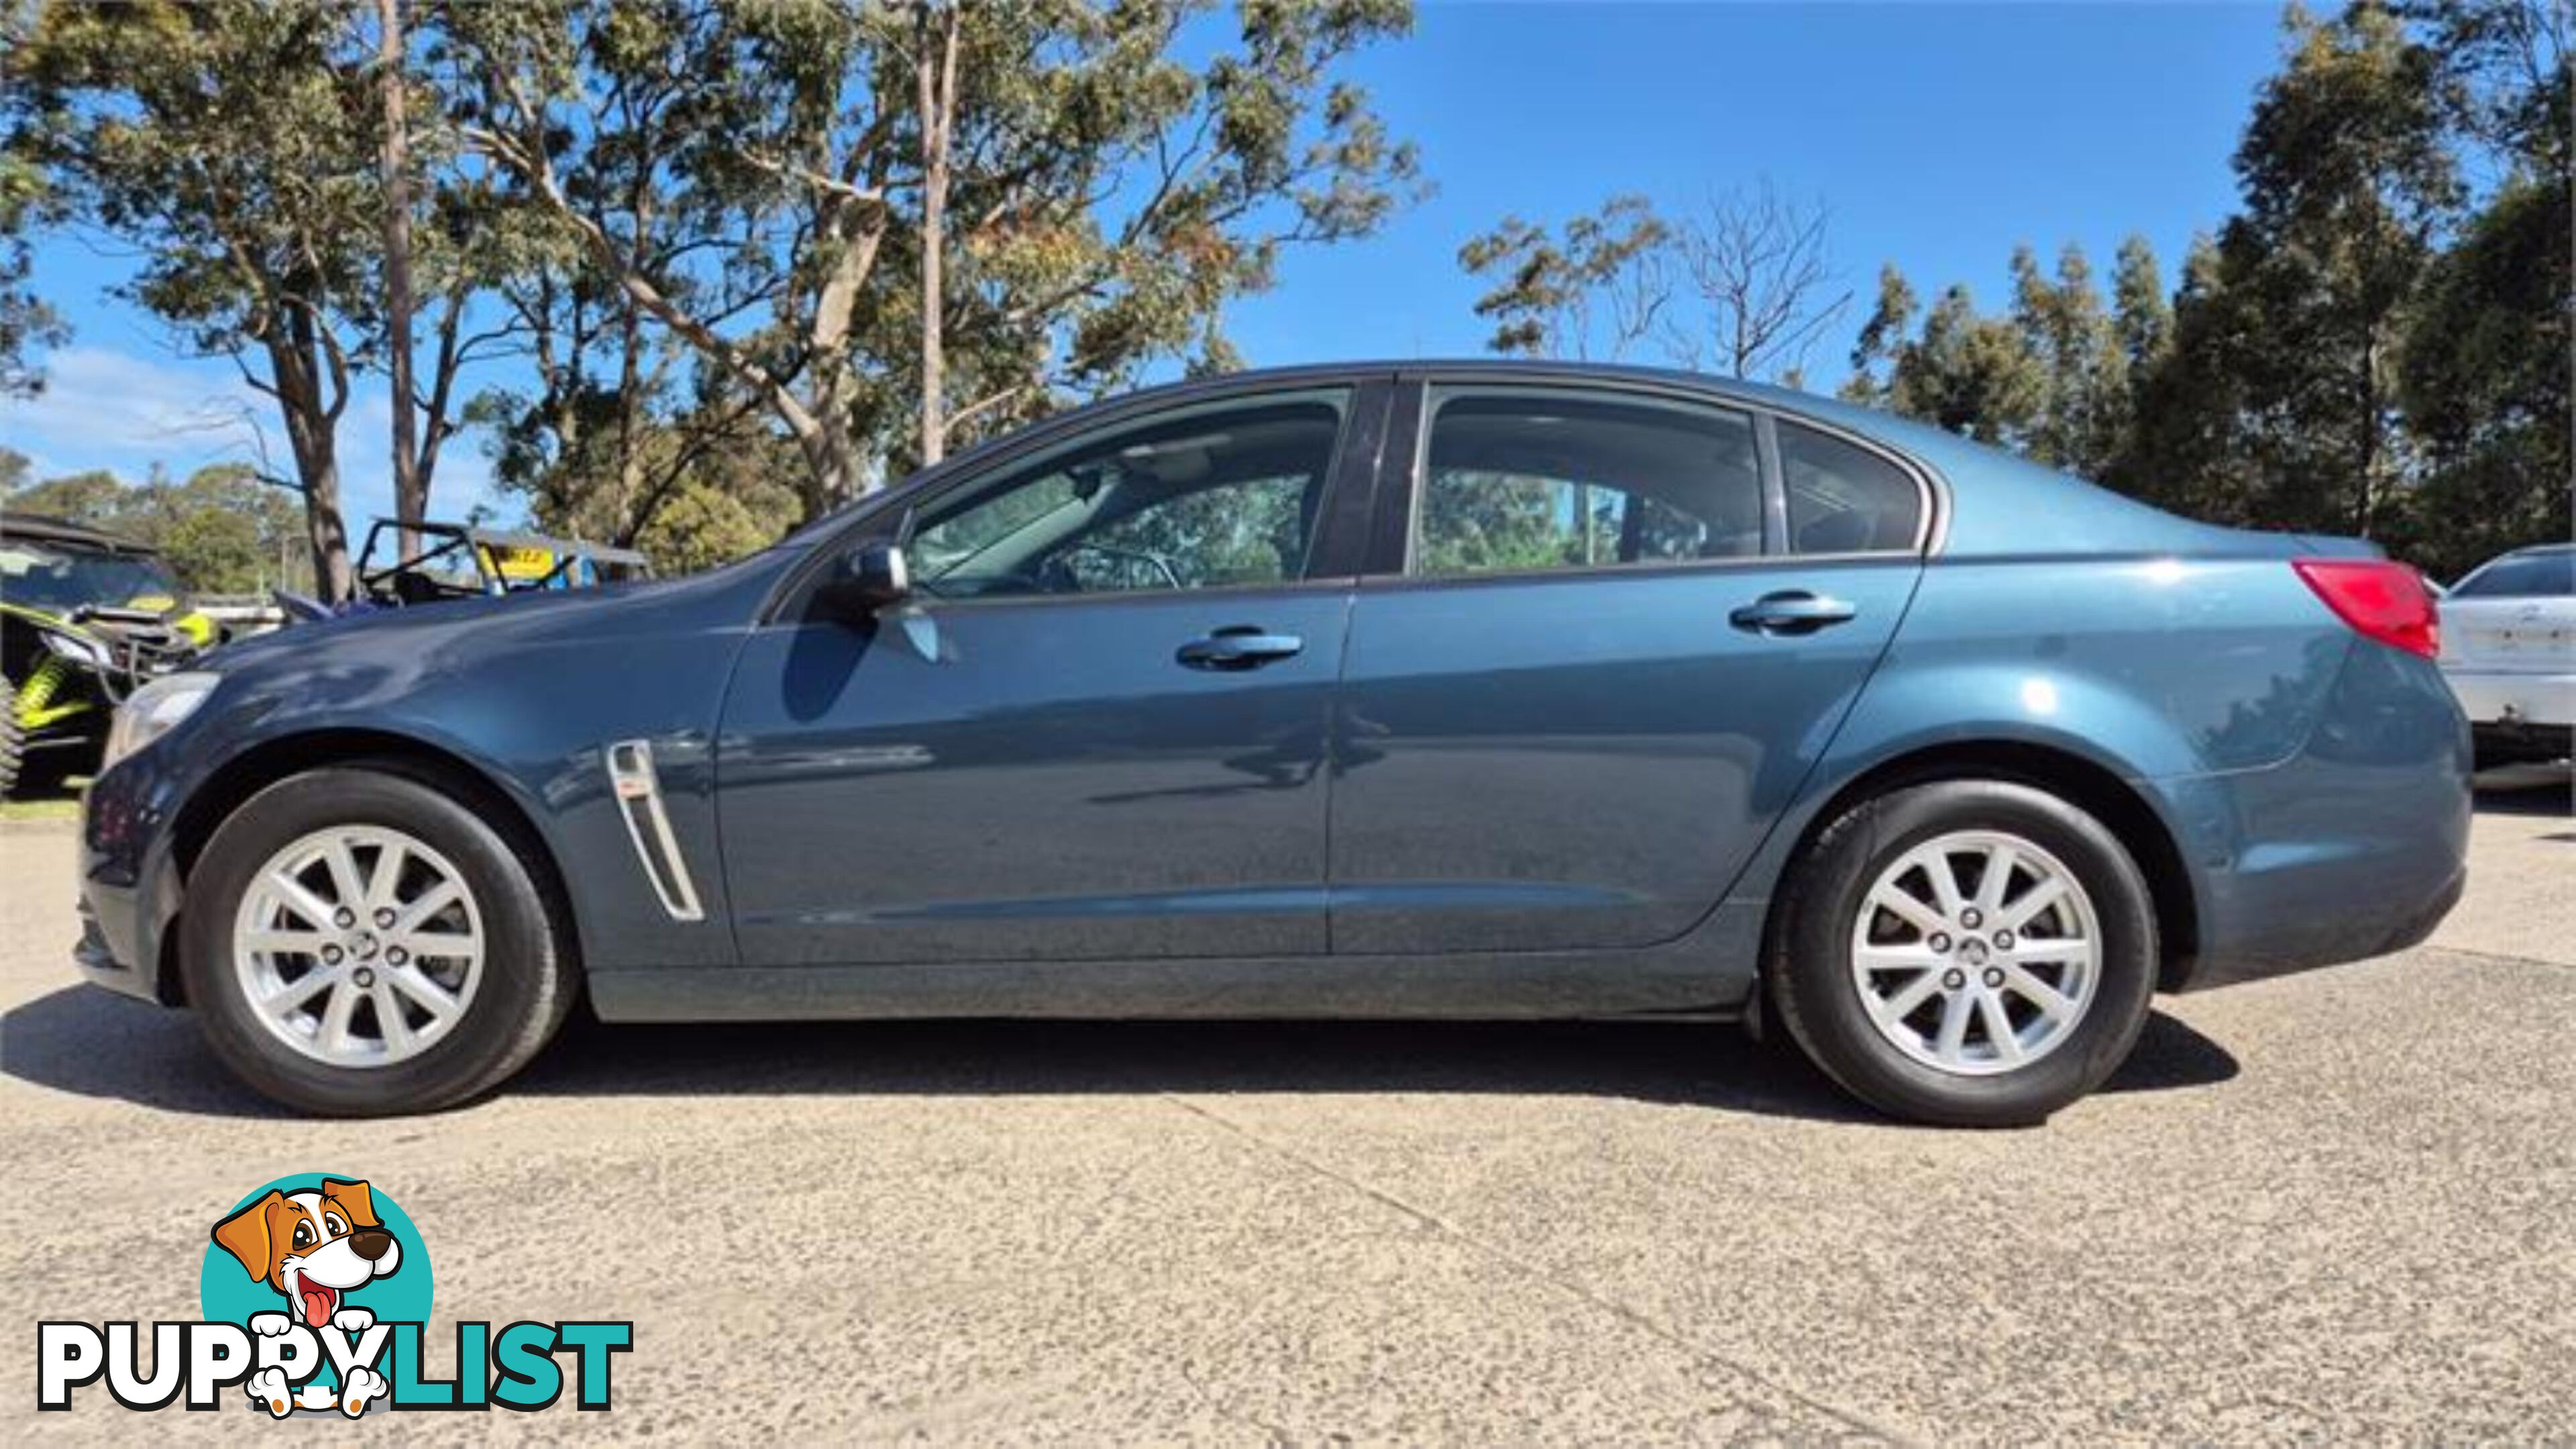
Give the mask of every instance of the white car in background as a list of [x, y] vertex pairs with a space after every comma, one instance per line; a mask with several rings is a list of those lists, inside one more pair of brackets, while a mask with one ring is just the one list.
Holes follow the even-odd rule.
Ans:
[[2479, 766], [2559, 760], [2576, 753], [2576, 544], [2555, 544], [2512, 551], [2493, 559], [2461, 579], [2439, 602], [2441, 668], [2473, 725]]

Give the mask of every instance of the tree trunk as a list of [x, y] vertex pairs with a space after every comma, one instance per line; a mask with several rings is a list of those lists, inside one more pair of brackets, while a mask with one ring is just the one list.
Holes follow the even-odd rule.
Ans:
[[806, 522], [815, 519], [856, 494], [861, 484], [859, 459], [844, 430], [830, 428], [808, 413], [786, 418], [808, 468], [801, 493]]
[[385, 298], [391, 396], [391, 456], [396, 514], [405, 558], [419, 551], [416, 526], [426, 516], [426, 479], [422, 474], [414, 404], [412, 330], [413, 315], [412, 252], [404, 76], [404, 45], [399, 0], [377, 0], [380, 28], [379, 66], [385, 129], [382, 145], [383, 219]]
[[2354, 536], [2369, 538], [2375, 522], [2375, 472], [2378, 465], [2379, 442], [2378, 333], [2376, 325], [2365, 323], [2361, 366], [2359, 456], [2356, 481], [2358, 490], [2354, 515]]
[[336, 420], [323, 401], [312, 357], [299, 353], [287, 337], [273, 334], [268, 344], [274, 391], [295, 460], [315, 572], [315, 588], [325, 603], [346, 603], [354, 590], [336, 456]]
[[926, 466], [944, 458], [947, 425], [944, 406], [944, 282], [945, 211], [950, 182], [950, 149], [956, 106], [956, 77], [960, 14], [955, 5], [934, 5], [925, 0], [917, 14], [915, 55], [923, 168], [923, 211], [921, 247], [920, 461]]

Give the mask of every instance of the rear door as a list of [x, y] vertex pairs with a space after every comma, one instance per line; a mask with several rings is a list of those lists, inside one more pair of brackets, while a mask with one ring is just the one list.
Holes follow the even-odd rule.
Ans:
[[1407, 392], [1388, 454], [1376, 558], [1356, 597], [1338, 705], [1331, 852], [1333, 950], [1351, 954], [1638, 947], [1678, 937], [1713, 907], [1797, 791], [1886, 647], [1910, 599], [1931, 525], [1932, 487], [1898, 460], [1850, 438], [1679, 392], [1432, 380]]

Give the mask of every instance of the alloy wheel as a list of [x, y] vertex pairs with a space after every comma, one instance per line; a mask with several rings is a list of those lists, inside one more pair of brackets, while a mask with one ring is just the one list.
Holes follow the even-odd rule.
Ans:
[[259, 1021], [272, 1034], [309, 1059], [340, 1067], [381, 1067], [413, 1058], [447, 1036], [466, 1015], [482, 973], [485, 936], [479, 907], [460, 870], [415, 836], [382, 826], [338, 826], [306, 834], [272, 855], [245, 889], [232, 934], [234, 976]]
[[1881, 871], [1862, 900], [1850, 937], [1851, 975], [1869, 1019], [1880, 1035], [1911, 1059], [1942, 1072], [1987, 1077], [2022, 1068], [2056, 1050], [2071, 1037], [2098, 992], [2104, 950], [2094, 907], [2080, 880], [2055, 856], [2028, 839], [2001, 831], [1950, 832], [1914, 846]]

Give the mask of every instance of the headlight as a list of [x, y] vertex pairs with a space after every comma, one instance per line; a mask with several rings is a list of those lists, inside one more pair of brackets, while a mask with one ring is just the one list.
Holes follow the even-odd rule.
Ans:
[[206, 672], [181, 672], [156, 679], [135, 690], [116, 708], [104, 749], [101, 771], [152, 743], [195, 711], [220, 683], [220, 675]]
[[47, 629], [39, 631], [38, 637], [49, 651], [67, 660], [94, 668], [105, 669], [111, 666], [110, 654], [102, 643], [76, 635]]

